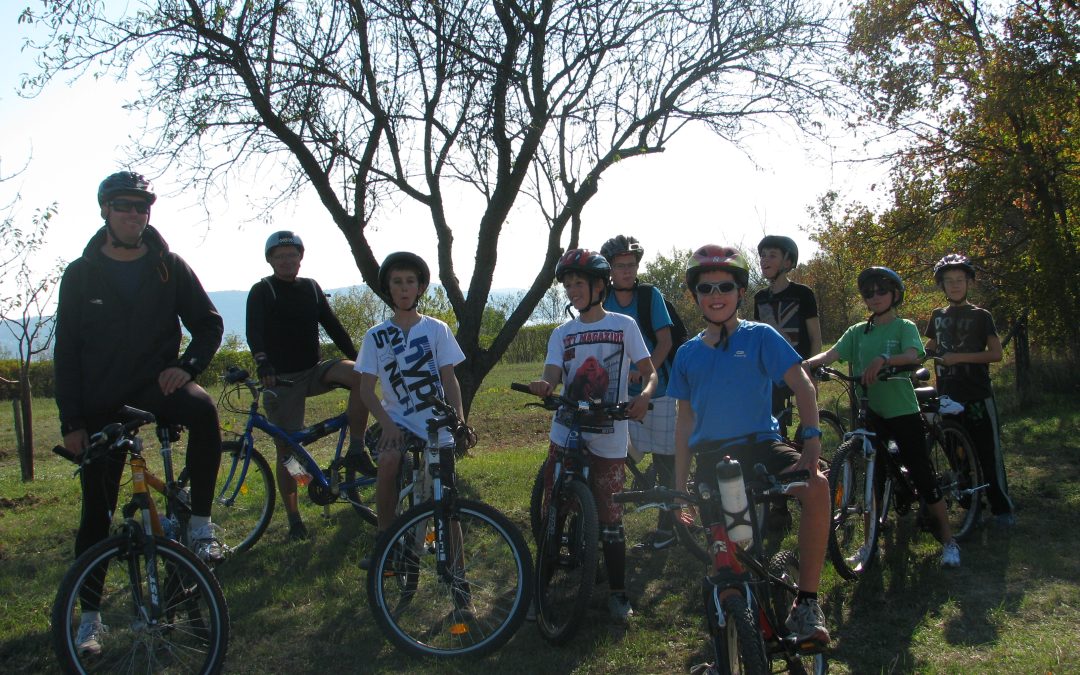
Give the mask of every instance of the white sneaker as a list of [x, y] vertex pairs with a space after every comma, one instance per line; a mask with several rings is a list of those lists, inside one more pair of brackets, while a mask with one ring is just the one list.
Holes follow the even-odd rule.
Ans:
[[943, 546], [941, 558], [941, 566], [944, 568], [956, 568], [960, 567], [960, 550], [955, 540], [951, 540]]
[[199, 528], [192, 530], [190, 535], [191, 549], [199, 559], [208, 564], [221, 563], [224, 559], [223, 547], [215, 532], [220, 527], [211, 522]]
[[103, 636], [108, 630], [106, 626], [98, 620], [86, 623], [81, 623], [79, 627], [76, 642], [77, 652], [79, 657], [95, 657], [100, 655], [102, 651]]
[[868, 548], [864, 543], [854, 555], [845, 559], [851, 565], [855, 566], [866, 562]]

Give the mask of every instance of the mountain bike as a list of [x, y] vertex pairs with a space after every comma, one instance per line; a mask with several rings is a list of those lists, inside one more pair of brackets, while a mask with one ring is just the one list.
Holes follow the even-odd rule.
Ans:
[[[305, 475], [297, 482], [307, 482], [308, 497], [313, 503], [327, 508], [335, 502], [348, 502], [361, 518], [373, 526], [377, 524], [374, 503], [375, 476], [342, 465], [342, 451], [348, 431], [348, 420], [345, 412], [296, 431], [286, 431], [270, 422], [259, 408], [261, 396], [273, 395], [245, 370], [229, 366], [224, 377], [225, 387], [219, 399], [218, 406], [229, 412], [245, 416], [244, 429], [235, 439], [222, 442], [223, 454], [217, 482], [218, 490], [214, 504], [215, 523], [223, 527], [222, 544], [233, 553], [246, 551], [260, 539], [271, 521], [276, 498], [274, 477], [269, 463], [254, 444], [253, 429], [261, 430], [275, 440], [286, 444]], [[336, 433], [337, 437], [333, 460], [323, 469], [305, 446]], [[402, 490], [406, 488], [408, 475], [403, 468], [398, 481]], [[242, 401], [245, 388], [252, 399], [245, 409]], [[287, 387], [290, 383], [279, 378], [279, 384]]]
[[769, 558], [763, 544], [763, 529], [759, 514], [768, 503], [787, 500], [788, 491], [805, 485], [809, 475], [806, 470], [774, 475], [768, 474], [762, 465], [756, 465], [752, 476], [746, 476], [745, 483], [754, 543], [745, 546], [732, 540], [725, 525], [716, 479], [699, 465], [696, 482], [689, 484], [687, 493], [661, 487], [639, 492], [628, 491], [614, 495], [615, 501], [622, 503], [661, 503], [677, 509], [680, 501], [697, 508], [706, 538], [704, 549], [682, 529], [679, 539], [708, 570], [701, 582], [703, 608], [714, 662], [706, 671], [725, 675], [733, 673], [763, 674], [773, 672], [771, 665], [778, 661], [791, 673], [825, 674], [828, 668], [827, 657], [820, 644], [798, 641], [786, 627], [785, 620], [798, 592], [799, 559], [793, 550], [782, 550]]
[[[830, 465], [829, 480], [832, 510], [828, 551], [838, 574], [847, 579], [857, 579], [872, 565], [877, 555], [880, 535], [894, 507], [899, 516], [907, 513], [919, 500], [918, 492], [892, 446], [881, 443], [869, 423], [868, 392], [858, 384], [862, 378], [823, 366], [823, 371], [846, 384], [855, 414], [854, 429], [847, 434]], [[927, 441], [935, 477], [946, 501], [946, 513], [957, 541], [968, 535], [977, 521], [979, 506], [978, 492], [986, 488], [973, 445], [965, 430], [956, 421], [944, 419], [940, 413], [940, 402], [932, 387], [916, 389], [927, 430]], [[906, 377], [918, 366], [891, 366], [882, 369], [878, 378]], [[923, 368], [919, 380], [930, 377]]]
[[[589, 605], [595, 581], [599, 555], [599, 524], [596, 506], [589, 483], [589, 450], [581, 435], [581, 425], [584, 418], [599, 414], [613, 420], [626, 420], [628, 403], [608, 404], [592, 401], [578, 401], [558, 395], [549, 395], [536, 404], [551, 412], [564, 408], [571, 411], [570, 430], [567, 440], [557, 451], [552, 469], [553, 484], [545, 504], [545, 466], [541, 467], [533, 487], [530, 508], [530, 521], [537, 544], [536, 577], [536, 596], [537, 624], [542, 636], [552, 644], [563, 644], [575, 634]], [[511, 390], [531, 394], [527, 384], [511, 383]]]
[[[95, 435], [80, 458], [58, 445], [53, 451], [83, 467], [96, 462], [126, 462], [130, 467], [132, 497], [122, 510], [124, 518], [111, 536], [94, 545], [79, 556], [61, 581], [52, 609], [52, 643], [63, 671], [73, 673], [155, 672], [216, 673], [222, 670], [231, 629], [228, 610], [220, 585], [209, 567], [186, 547], [190, 510], [186, 491], [173, 480], [171, 442], [177, 439], [178, 427], [158, 426], [158, 435], [166, 475], [162, 480], [148, 471], [138, 428], [156, 422], [153, 414], [126, 406], [120, 411], [123, 421], [108, 425]], [[80, 653], [78, 635], [82, 611], [98, 611], [108, 639], [98, 655]], [[165, 496], [165, 518], [161, 518], [150, 489]]]
[[400, 648], [419, 656], [451, 657], [488, 654], [505, 644], [521, 625], [532, 598], [533, 565], [529, 549], [519, 529], [500, 512], [486, 504], [457, 496], [454, 447], [439, 447], [440, 429], [450, 429], [456, 439], [464, 435], [476, 438], [450, 405], [434, 395], [424, 398], [437, 414], [427, 422], [427, 441], [415, 451], [413, 466], [419, 468], [417, 480], [427, 486], [417, 493], [431, 496], [398, 516], [378, 538], [367, 577], [368, 603], [381, 630]]

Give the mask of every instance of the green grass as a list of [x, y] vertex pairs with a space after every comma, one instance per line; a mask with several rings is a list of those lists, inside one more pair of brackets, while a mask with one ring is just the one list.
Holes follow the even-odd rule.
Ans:
[[[1021, 507], [1018, 526], [1006, 534], [983, 530], [963, 548], [963, 568], [945, 573], [937, 567], [938, 545], [906, 518], [886, 539], [884, 561], [857, 588], [839, 580], [828, 565], [823, 585], [824, 605], [833, 633], [832, 673], [924, 672], [1080, 673], [1080, 533], [1080, 412], [1073, 396], [1046, 397], [1036, 409], [1007, 415], [1004, 430], [1012, 492]], [[302, 509], [312, 535], [308, 543], [289, 543], [280, 505], [267, 534], [252, 550], [218, 569], [234, 622], [226, 671], [240, 673], [287, 672], [442, 673], [681, 673], [707, 658], [698, 597], [699, 567], [680, 549], [629, 560], [628, 579], [636, 616], [628, 630], [608, 622], [602, 593], [582, 632], [565, 648], [548, 647], [529, 623], [502, 650], [487, 659], [447, 662], [416, 661], [394, 650], [378, 631], [367, 607], [364, 576], [356, 562], [370, 551], [372, 531], [345, 507], [334, 507], [325, 519], [322, 508], [306, 503]], [[0, 657], [4, 672], [54, 672], [56, 668], [49, 641], [49, 611], [57, 585], [70, 562], [79, 506], [79, 489], [70, 466], [47, 451], [58, 438], [53, 402], [39, 399], [35, 405], [38, 446], [35, 482], [21, 483], [9, 425], [0, 428]], [[463, 488], [500, 508], [525, 531], [529, 488], [547, 445], [549, 413], [523, 406], [530, 397], [509, 390], [509, 381], [530, 381], [541, 372], [540, 363], [499, 367], [486, 381], [470, 417], [481, 442], [459, 466]], [[339, 412], [345, 394], [336, 392], [310, 402], [309, 420]], [[628, 527], [643, 529], [651, 525], [652, 515], [631, 515]], [[262, 442], [263, 452], [272, 457], [270, 443]]]

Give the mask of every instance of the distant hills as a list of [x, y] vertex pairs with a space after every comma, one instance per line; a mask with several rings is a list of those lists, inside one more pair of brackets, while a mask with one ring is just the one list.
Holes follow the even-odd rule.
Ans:
[[[247, 290], [232, 290], [228, 291], [213, 291], [207, 293], [223, 318], [225, 335], [235, 334], [243, 339], [246, 329], [245, 325]], [[0, 358], [14, 358], [17, 350], [17, 341], [6, 326], [0, 326]], [[520, 293], [522, 289], [499, 289], [491, 291], [493, 296], [498, 297], [510, 296]], [[366, 288], [366, 286], [356, 286], [323, 290], [332, 295], [347, 292], [354, 288]]]

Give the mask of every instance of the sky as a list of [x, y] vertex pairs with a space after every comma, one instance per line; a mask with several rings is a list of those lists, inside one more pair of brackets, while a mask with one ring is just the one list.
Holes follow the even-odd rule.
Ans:
[[[185, 191], [182, 174], [155, 176], [152, 168], [127, 165], [125, 152], [139, 141], [142, 113], [129, 113], [121, 106], [136, 94], [137, 83], [85, 77], [73, 84], [57, 78], [32, 100], [19, 96], [20, 76], [35, 69], [30, 54], [21, 51], [25, 28], [15, 24], [16, 9], [8, 3], [0, 17], [0, 129], [0, 175], [22, 174], [0, 185], [0, 208], [20, 196], [11, 214], [26, 225], [35, 211], [55, 202], [59, 210], [50, 227], [47, 248], [36, 259], [43, 268], [56, 259], [75, 260], [100, 224], [95, 192], [102, 177], [127, 168], [149, 174], [159, 196], [150, 220], [174, 250], [189, 262], [208, 291], [244, 290], [271, 271], [263, 258], [263, 242], [275, 230], [292, 229], [304, 239], [306, 252], [301, 275], [315, 277], [325, 289], [362, 283], [345, 241], [311, 190], [303, 191], [294, 202], [269, 214], [256, 212], [247, 198], [274, 177], [253, 174], [231, 176], [228, 197], [202, 206], [193, 191]], [[690, 249], [708, 243], [740, 245], [751, 251], [764, 233], [790, 235], [799, 245], [803, 260], [815, 250], [804, 228], [811, 223], [807, 211], [825, 191], [836, 190], [843, 200], [870, 201], [870, 185], [882, 183], [884, 169], [869, 163], [850, 163], [851, 150], [836, 150], [803, 137], [779, 122], [746, 139], [742, 150], [700, 128], [683, 130], [664, 154], [626, 160], [606, 171], [598, 193], [583, 210], [582, 246], [598, 249], [606, 239], [620, 233], [635, 236], [644, 244], [646, 264], [655, 254]], [[521, 198], [500, 239], [494, 288], [527, 288], [537, 273], [548, 230]], [[396, 211], [384, 213], [370, 239], [377, 258], [399, 249], [414, 250], [435, 266], [435, 234], [424, 211], [407, 204]], [[450, 201], [458, 278], [466, 282], [473, 268], [476, 212], [461, 194]], [[856, 139], [843, 139], [846, 148], [856, 147]]]

